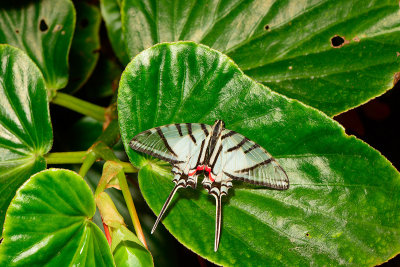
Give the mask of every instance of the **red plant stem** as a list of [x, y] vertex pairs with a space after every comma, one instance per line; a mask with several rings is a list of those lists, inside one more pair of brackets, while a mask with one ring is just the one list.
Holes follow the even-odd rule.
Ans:
[[112, 241], [108, 226], [105, 224], [103, 220], [102, 219], [104, 229], [105, 231], [106, 238], [108, 242], [110, 247], [111, 247], [111, 243]]

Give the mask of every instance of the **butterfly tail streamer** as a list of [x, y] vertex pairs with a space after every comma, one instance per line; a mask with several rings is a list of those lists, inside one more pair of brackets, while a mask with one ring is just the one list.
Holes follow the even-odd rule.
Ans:
[[168, 197], [161, 210], [151, 231], [151, 234], [153, 234], [153, 233], [157, 227], [158, 224], [162, 218], [162, 217], [165, 212], [178, 189], [184, 187], [182, 184], [176, 184], [175, 186]]
[[221, 228], [222, 210], [222, 205], [221, 201], [222, 195], [214, 195], [214, 196], [216, 200], [216, 212], [215, 231], [215, 235], [214, 252], [215, 252], [218, 250], [220, 238]]

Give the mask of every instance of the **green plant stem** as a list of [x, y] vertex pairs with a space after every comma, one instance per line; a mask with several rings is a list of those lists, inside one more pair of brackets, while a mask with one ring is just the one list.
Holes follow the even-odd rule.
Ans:
[[121, 161], [117, 162], [123, 167], [123, 171], [126, 173], [137, 173], [139, 170], [132, 165], [131, 163], [127, 162], [119, 162]]
[[135, 208], [132, 197], [130, 193], [129, 189], [125, 175], [123, 171], [120, 171], [117, 176], [118, 178], [119, 184], [123, 194], [129, 212], [135, 229], [135, 231], [139, 239], [143, 244], [146, 248], [148, 248], [140, 222]]
[[112, 147], [118, 140], [120, 136], [118, 121], [117, 119], [113, 119], [106, 128], [97, 139], [96, 141], [100, 141], [102, 142], [109, 147]]
[[[84, 162], [87, 151], [77, 151], [75, 152], [57, 152], [49, 153], [44, 156], [46, 160], [47, 164], [78, 164]], [[132, 165], [131, 163], [127, 162], [116, 161], [123, 167], [124, 172], [127, 173], [137, 173], [139, 170]]]
[[105, 122], [105, 108], [96, 105], [88, 102], [67, 94], [63, 93], [57, 92], [56, 96], [52, 99], [52, 103], [68, 108], [84, 115], [89, 116], [101, 122]]
[[82, 178], [85, 177], [85, 176], [91, 167], [95, 162], [97, 158], [97, 156], [95, 152], [91, 151], [86, 154], [86, 157], [83, 162], [79, 171], [79, 175], [83, 176], [82, 177]]
[[57, 152], [49, 153], [44, 156], [46, 160], [47, 164], [74, 164], [81, 163], [83, 162], [87, 152], [85, 151], [78, 151], [76, 152]]

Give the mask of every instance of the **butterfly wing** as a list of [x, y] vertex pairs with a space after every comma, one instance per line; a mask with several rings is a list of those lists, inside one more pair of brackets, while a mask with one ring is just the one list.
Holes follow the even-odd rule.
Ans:
[[204, 156], [207, 137], [210, 135], [212, 127], [208, 125], [195, 123], [182, 123], [180, 124], [172, 124], [154, 128], [140, 133], [133, 138], [129, 144], [132, 149], [145, 153], [165, 161], [170, 162], [173, 166], [174, 180], [175, 186], [168, 197], [163, 206], [152, 229], [151, 233], [153, 233], [177, 190], [189, 186], [195, 188], [197, 183], [197, 178], [196, 169], [197, 165], [201, 164], [201, 160]]
[[176, 165], [187, 163], [198, 151], [203, 140], [208, 136], [211, 131], [211, 126], [205, 124], [191, 123], [183, 123], [179, 124], [171, 124], [150, 129], [140, 133], [133, 138], [129, 144], [132, 149], [148, 154], [152, 156], [171, 163], [171, 164]]
[[289, 180], [287, 175], [283, 168], [278, 163], [264, 148], [240, 134], [230, 130], [225, 129], [222, 133], [222, 152], [220, 157], [216, 163], [215, 169], [215, 173], [220, 173], [222, 176], [221, 180], [230, 178], [232, 179], [241, 180], [249, 183], [266, 186], [274, 189], [285, 190], [289, 188]]
[[208, 178], [203, 179], [203, 186], [209, 193], [215, 197], [216, 201], [215, 241], [214, 246], [214, 251], [218, 250], [221, 228], [222, 209], [221, 208], [222, 202], [221, 200], [222, 196], [227, 194], [232, 185], [231, 179], [241, 180], [255, 184], [267, 186], [271, 188], [282, 190], [288, 189], [289, 185], [289, 181], [286, 173], [283, 169], [269, 153], [259, 145], [242, 135], [230, 130], [224, 129], [221, 134], [221, 141], [217, 142], [212, 154], [206, 163], [211, 171]]

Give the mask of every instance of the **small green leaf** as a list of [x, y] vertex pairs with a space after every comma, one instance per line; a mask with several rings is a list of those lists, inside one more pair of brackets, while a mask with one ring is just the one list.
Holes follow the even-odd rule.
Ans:
[[273, 155], [287, 172], [290, 180], [290, 188], [285, 191], [278, 191], [237, 182], [223, 201], [223, 214], [220, 246], [217, 252], [213, 253], [214, 239], [215, 207], [214, 200], [202, 188], [179, 190], [162, 222], [168, 230], [183, 244], [202, 256], [218, 264], [230, 266], [262, 266], [266, 263], [273, 266], [315, 265], [319, 266], [347, 264], [362, 265], [374, 265], [385, 261], [400, 252], [400, 229], [398, 225], [400, 218], [400, 175], [390, 163], [378, 152], [354, 137], [346, 135], [340, 125], [322, 113], [297, 101], [272, 92], [264, 86], [250, 79], [226, 56], [204, 46], [188, 42], [158, 44], [138, 55], [127, 67], [122, 76], [119, 90], [118, 107], [121, 136], [129, 158], [134, 165], [143, 167], [139, 173], [140, 188], [149, 206], [158, 214], [173, 186], [170, 168], [161, 161], [150, 160], [129, 147], [129, 141], [138, 133], [153, 127], [173, 123], [194, 122], [212, 124], [216, 118], [224, 120], [228, 129], [235, 130], [261, 145]]
[[120, 62], [125, 65], [129, 63], [130, 59], [127, 50], [122, 30], [121, 19], [121, 15], [120, 8], [122, 0], [100, 0], [101, 11], [107, 30], [110, 41], [113, 49]]
[[27, 55], [18, 49], [7, 45], [0, 45], [0, 162], [0, 229], [2, 230], [6, 210], [17, 189], [33, 174], [46, 168], [46, 164], [43, 155], [49, 151], [52, 145], [53, 138], [44, 79], [38, 68]]
[[112, 249], [116, 266], [139, 266], [141, 267], [154, 266], [153, 259], [149, 251], [145, 248], [143, 246], [139, 239], [130, 231], [126, 227], [122, 226], [112, 232]]
[[379, 95], [392, 88], [395, 74], [400, 71], [398, 56], [400, 52], [400, 17], [398, 1], [388, 0], [349, 0], [329, 1], [325, 0], [309, 1], [267, 1], [263, 0], [241, 1], [232, 0], [201, 3], [197, 1], [170, 1], [152, 0], [146, 1], [124, 0], [122, 6], [122, 27], [130, 57], [132, 58], [143, 50], [157, 43], [184, 40], [190, 40], [205, 44], [230, 56], [246, 74], [275, 91], [313, 106], [332, 116], [359, 105]]
[[105, 236], [101, 231], [90, 219], [94, 215], [96, 208], [91, 190], [81, 177], [74, 172], [60, 169], [49, 169], [34, 175], [18, 190], [7, 211], [4, 230], [4, 239], [0, 249], [0, 266], [9, 266], [49, 265], [54, 266], [80, 265], [85, 266], [114, 266], [112, 255]]
[[85, 2], [77, 2], [75, 5], [77, 16], [74, 36], [72, 41], [69, 59], [70, 68], [69, 73], [69, 81], [67, 87], [62, 91], [64, 92], [73, 93], [80, 89], [85, 82], [87, 81], [94, 70], [99, 57], [100, 49], [100, 37], [99, 35], [101, 19], [100, 10], [95, 6], [88, 4]]
[[35, 1], [29, 0], [27, 1], [3, 1], [0, 5], [0, 43], [6, 43], [18, 47], [27, 53], [40, 69], [45, 79], [47, 89], [59, 89], [65, 87], [68, 81], [68, 55], [74, 29], [75, 25], [75, 12], [73, 4], [70, 0], [58, 0], [60, 1], [45, 0]]

